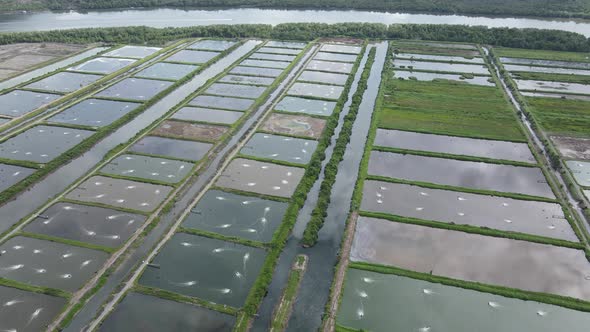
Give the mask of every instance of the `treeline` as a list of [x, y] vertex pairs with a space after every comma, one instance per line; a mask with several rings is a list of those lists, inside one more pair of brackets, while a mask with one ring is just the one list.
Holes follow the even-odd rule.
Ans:
[[113, 28], [97, 28], [30, 32], [0, 33], [0, 45], [31, 42], [104, 43], [163, 44], [179, 38], [202, 37], [236, 38], [243, 37], [284, 39], [285, 40], [310, 40], [326, 37], [349, 37], [383, 39], [404, 39], [431, 40], [476, 43], [507, 47], [584, 52], [590, 51], [590, 41], [581, 34], [563, 31], [552, 30], [472, 27], [457, 25], [440, 25], [396, 24], [388, 26], [383, 24], [358, 23], [325, 24], [317, 23], [287, 23], [274, 26], [266, 25], [219, 25], [176, 28], [127, 27]]
[[511, 15], [558, 17], [573, 17], [590, 18], [590, 2], [583, 0], [26, 0], [0, 0], [0, 9], [5, 10], [42, 9], [64, 10], [75, 9], [81, 10], [141, 7], [149, 8], [156, 7], [249, 7], [290, 8], [345, 9], [378, 10], [383, 11], [403, 11], [454, 14]]

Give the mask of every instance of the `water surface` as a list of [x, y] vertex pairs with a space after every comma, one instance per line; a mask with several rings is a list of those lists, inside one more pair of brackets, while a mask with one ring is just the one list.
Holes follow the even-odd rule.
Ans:
[[190, 103], [191, 105], [203, 107], [209, 107], [229, 110], [240, 111], [245, 111], [249, 109], [254, 103], [254, 101], [249, 99], [235, 98], [228, 97], [212, 96], [202, 95], [193, 99]]
[[315, 100], [297, 97], [292, 97], [286, 96], [275, 106], [275, 110], [296, 113], [303, 113], [313, 115], [326, 116], [330, 116], [334, 111], [336, 106], [336, 102], [319, 100]]
[[244, 146], [241, 150], [239, 154], [256, 157], [283, 161], [300, 164], [308, 164], [318, 144], [316, 140], [309, 140], [284, 136], [274, 135], [263, 133], [255, 133], [252, 137]]
[[178, 80], [189, 74], [199, 68], [199, 66], [193, 65], [180, 64], [170, 63], [165, 63], [161, 62], [153, 65], [141, 71], [134, 76], [144, 78], [159, 79]]
[[35, 169], [27, 168], [24, 167], [0, 163], [0, 191], [7, 189], [17, 183], [24, 179], [35, 172]]
[[190, 121], [205, 122], [223, 124], [234, 124], [237, 120], [243, 116], [243, 113], [239, 112], [210, 109], [193, 107], [185, 107], [173, 114], [171, 118], [176, 119]]
[[206, 50], [213, 51], [224, 51], [230, 48], [237, 43], [235, 41], [223, 40], [200, 40], [188, 46], [188, 49]]
[[236, 97], [252, 99], [257, 99], [266, 91], [266, 87], [248, 85], [234, 84], [218, 83], [214, 83], [204, 92], [208, 94], [216, 95]]
[[161, 137], [148, 136], [143, 138], [130, 148], [129, 151], [134, 152], [159, 156], [175, 158], [185, 160], [197, 161], [202, 159], [212, 146], [212, 144], [200, 142]]
[[112, 58], [101, 57], [92, 59], [76, 66], [68, 68], [68, 70], [91, 73], [110, 74], [115, 72], [123, 68], [136, 62], [137, 61], [133, 59], [117, 58]]
[[174, 83], [162, 81], [137, 78], [127, 78], [96, 94], [96, 96], [135, 100], [140, 101], [145, 101], [150, 99], [171, 86]]
[[525, 80], [515, 79], [519, 90], [545, 91], [548, 92], [559, 92], [579, 94], [583, 94], [587, 95], [590, 94], [590, 85], [576, 83], [558, 82], [547, 81], [529, 80]]
[[577, 183], [585, 187], [590, 187], [590, 162], [568, 160], [566, 163], [568, 167], [573, 175]]
[[300, 49], [286, 48], [273, 47], [269, 47], [265, 46], [260, 48], [257, 52], [264, 53], [275, 54], [296, 55], [300, 53], [301, 51]]
[[265, 60], [282, 61], [286, 61], [290, 62], [294, 60], [296, 56], [292, 55], [275, 54], [267, 53], [255, 53], [248, 58], [253, 59]]
[[105, 56], [120, 57], [124, 57], [141, 59], [149, 56], [161, 50], [161, 48], [153, 47], [139, 46], [127, 45], [104, 54]]
[[178, 62], [196, 64], [203, 64], [209, 61], [214, 58], [220, 54], [219, 52], [204, 51], [188, 50], [182, 50], [165, 59], [165, 61], [174, 62]]
[[333, 73], [322, 72], [312, 71], [305, 71], [299, 76], [298, 81], [320, 83], [338, 85], [345, 85], [348, 79], [349, 75]]
[[308, 63], [307, 69], [312, 70], [331, 72], [338, 73], [347, 74], [351, 73], [354, 65], [351, 63], [328, 61], [313, 60]]
[[560, 67], [567, 68], [590, 69], [590, 63], [579, 62], [563, 61], [550, 60], [536, 59], [518, 58], [506, 57], [500, 57], [500, 61], [504, 63], [516, 64], [534, 66]]
[[236, 66], [230, 72], [230, 74], [247, 75], [253, 76], [272, 77], [274, 78], [279, 76], [283, 71], [279, 69], [265, 68], [256, 67]]
[[45, 78], [27, 85], [24, 87], [31, 89], [35, 89], [61, 93], [69, 93], [85, 87], [104, 77], [100, 75], [75, 73], [69, 72], [61, 72]]
[[454, 62], [474, 64], [478, 64], [485, 65], [483, 58], [477, 57], [469, 58], [457, 56], [451, 56], [435, 55], [427, 54], [409, 53], [405, 53], [396, 53], [394, 57], [399, 59], [418, 60], [436, 61], [445, 62]]
[[283, 69], [287, 68], [290, 64], [290, 62], [279, 61], [261, 60], [246, 59], [240, 63], [241, 66], [258, 67], [266, 68]]
[[69, 124], [96, 127], [101, 127], [108, 126], [128, 113], [140, 106], [136, 103], [96, 99], [87, 99], [70, 107], [48, 119], [49, 122]]
[[330, 52], [319, 52], [315, 55], [314, 59], [316, 60], [331, 61], [348, 62], [352, 62], [351, 63], [355, 62], [358, 56], [359, 55], [353, 54], [329, 53]]
[[101, 173], [122, 176], [152, 180], [169, 183], [176, 183], [184, 179], [193, 168], [193, 164], [181, 161], [138, 155], [120, 155], [100, 170]]
[[449, 80], [450, 81], [461, 82], [469, 84], [494, 87], [496, 85], [492, 82], [490, 82], [490, 77], [484, 76], [473, 76], [473, 78], [467, 78], [460, 74], [451, 74], [428, 72], [423, 72], [404, 70], [398, 69], [394, 71], [394, 77], [402, 79], [415, 79], [419, 81]]
[[504, 64], [505, 70], [512, 72], [531, 72], [552, 74], [575, 75], [583, 75], [587, 76], [590, 75], [590, 70], [574, 69], [570, 68], [550, 67], [544, 67], [524, 65]]
[[275, 79], [267, 77], [250, 76], [232, 75], [230, 74], [225, 76], [218, 80], [218, 82], [229, 83], [236, 83], [252, 85], [258, 85], [267, 86], [273, 83]]
[[480, 65], [454, 63], [434, 62], [407, 60], [396, 58], [393, 62], [394, 66], [398, 68], [404, 68], [408, 69], [429, 71], [444, 72], [450, 72], [471, 74], [486, 75], [490, 74], [486, 66]]
[[338, 100], [342, 94], [344, 90], [344, 88], [340, 86], [326, 85], [321, 84], [305, 83], [294, 83], [288, 92], [289, 95], [300, 96], [314, 98], [320, 98], [334, 100]]
[[38, 293], [29, 292], [10, 287], [0, 286], [0, 303], [4, 304], [0, 310], [0, 330], [5, 331], [20, 331], [31, 332], [42, 331], [60, 312], [62, 307], [64, 307], [67, 301], [66, 299]]

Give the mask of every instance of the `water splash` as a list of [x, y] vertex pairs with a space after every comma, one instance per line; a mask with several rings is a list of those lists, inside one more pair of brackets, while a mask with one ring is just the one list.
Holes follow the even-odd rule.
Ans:
[[187, 242], [181, 242], [180, 244], [185, 247], [191, 247], [195, 245], [195, 244]]
[[18, 265], [14, 265], [7, 267], [1, 268], [2, 270], [7, 271], [14, 271], [22, 268], [25, 266], [22, 264], [16, 264]]
[[427, 295], [432, 295], [436, 293], [433, 290], [425, 288], [424, 290], [423, 288], [423, 293]]
[[82, 261], [81, 268], [86, 266], [90, 264], [92, 261], [93, 260], [87, 260], [83, 262]]
[[15, 304], [22, 303], [25, 301], [14, 299], [16, 300], [10, 300], [12, 301], [5, 302], [3, 306], [11, 306]]
[[373, 283], [375, 280], [371, 278], [365, 277], [362, 278], [363, 282], [368, 283]]
[[35, 254], [43, 253], [42, 252], [42, 250], [38, 249], [34, 249], [33, 252]]
[[217, 196], [216, 199], [218, 200], [222, 200], [220, 201], [226, 200], [226, 198], [221, 196]]
[[68, 279], [72, 278], [72, 275], [70, 274], [64, 274], [60, 276], [60, 277], [64, 279]]
[[225, 224], [217, 226], [219, 228], [225, 229], [231, 227], [231, 224]]
[[464, 201], [467, 199], [459, 196], [457, 199], [460, 201]]
[[249, 254], [248, 252], [244, 254], [243, 259], [243, 270], [244, 274], [247, 274], [247, 263], [250, 257], [250, 252]]
[[542, 310], [538, 310], [540, 311], [537, 311], [537, 315], [538, 315], [542, 317], [546, 316], [548, 313], [548, 312]]
[[28, 325], [35, 319], [37, 318], [43, 309], [44, 308], [39, 308], [35, 310], [32, 314], [27, 324]]
[[362, 319], [364, 316], [364, 310], [362, 309], [358, 309], [356, 313], [357, 313], [357, 315], [358, 319]]
[[46, 272], [46, 269], [40, 268], [42, 269], [35, 269], [36, 273], [38, 273], [42, 274]]
[[14, 250], [19, 250], [23, 248], [23, 246], [18, 245], [16, 245], [14, 246], [13, 247]]
[[227, 294], [231, 292], [231, 289], [227, 288], [223, 288], [218, 290], [223, 294]]
[[219, 253], [225, 251], [225, 248], [216, 248], [215, 250], [214, 248], [212, 252], [215, 253]]
[[197, 281], [191, 280], [193, 281], [189, 281], [178, 283], [173, 283], [174, 285], [182, 287], [188, 287], [193, 286], [197, 284]]
[[72, 253], [68, 253], [64, 254], [60, 257], [64, 258], [68, 258], [72, 256], [74, 254]]
[[502, 306], [498, 303], [493, 301], [489, 301], [488, 304], [489, 306], [493, 308], [498, 308]]
[[243, 276], [240, 272], [236, 271], [234, 275], [238, 278], [242, 278]]
[[429, 332], [431, 329], [431, 327], [427, 326], [428, 327], [423, 327], [418, 329], [419, 332]]

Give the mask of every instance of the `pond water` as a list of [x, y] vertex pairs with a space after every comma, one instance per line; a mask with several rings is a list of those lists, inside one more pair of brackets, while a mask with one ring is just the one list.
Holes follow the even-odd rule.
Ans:
[[456, 49], [473, 50], [477, 50], [477, 47], [471, 44], [467, 44], [447, 42], [442, 42], [420, 41], [414, 41], [410, 40], [408, 41], [396, 41], [396, 44], [407, 45], [417, 45], [430, 47], [443, 48]]
[[188, 121], [193, 121], [214, 123], [223, 124], [232, 124], [236, 122], [239, 118], [243, 116], [243, 113], [239, 112], [218, 110], [212, 109], [201, 108], [191, 107], [185, 107], [173, 114], [171, 118], [176, 119]]
[[481, 157], [532, 163], [537, 163], [526, 143], [518, 143], [503, 141], [477, 139], [439, 135], [394, 130], [378, 129], [375, 138], [374, 145], [379, 146], [411, 150], [427, 151], [450, 154]]
[[[354, 269], [347, 270], [342, 301], [337, 318], [338, 325], [378, 332], [399, 331], [480, 332], [515, 331], [529, 331], [546, 332], [561, 331], [584, 332], [590, 322], [590, 317], [587, 313], [542, 303], [511, 298], [399, 276]], [[461, 317], [469, 319], [457, 319]]]
[[248, 58], [253, 59], [267, 60], [280, 61], [286, 61], [290, 62], [294, 60], [296, 56], [290, 55], [275, 54], [265, 53], [255, 53]]
[[68, 203], [57, 203], [41, 213], [28, 225], [24, 229], [25, 232], [41, 234], [104, 246], [114, 248], [119, 247], [129, 239], [145, 221], [145, 216], [127, 213], [111, 209]]
[[183, 140], [169, 138], [150, 136], [148, 136], [143, 138], [129, 149], [129, 151], [145, 154], [167, 157], [176, 158], [182, 160], [198, 161], [203, 158], [212, 146], [212, 144], [200, 142]]
[[110, 58], [100, 57], [88, 61], [76, 66], [68, 68], [68, 70], [91, 73], [110, 74], [136, 62], [137, 60], [132, 59], [118, 58]]
[[238, 98], [224, 97], [216, 96], [200, 95], [193, 99], [190, 103], [191, 105], [203, 107], [209, 107], [229, 110], [240, 111], [246, 111], [254, 104], [254, 100]]
[[430, 54], [406, 53], [396, 53], [394, 57], [398, 59], [419, 60], [439, 61], [444, 62], [457, 62], [475, 64], [479, 64], [484, 65], [485, 63], [483, 59], [478, 57], [470, 58], [455, 56], [432, 55]]
[[313, 60], [309, 62], [306, 68], [312, 70], [322, 71], [340, 73], [347, 74], [351, 73], [354, 66], [352, 63], [348, 63], [328, 61]]
[[45, 78], [27, 85], [26, 88], [50, 91], [61, 93], [69, 93], [87, 86], [104, 77], [100, 75], [86, 74], [67, 72], [61, 72]]
[[266, 68], [283, 69], [287, 68], [290, 64], [290, 62], [279, 61], [261, 60], [246, 59], [239, 64], [242, 66], [259, 67]]
[[229, 127], [197, 123], [190, 123], [183, 121], [166, 120], [150, 133], [154, 135], [173, 137], [191, 140], [204, 141], [215, 141], [221, 138], [227, 131]]
[[95, 133], [92, 131], [52, 126], [46, 126], [40, 125], [29, 129], [1, 143], [0, 144], [0, 158], [31, 161], [41, 163], [47, 163], [77, 145]]
[[147, 267], [140, 279], [139, 283], [146, 286], [159, 288], [192, 297], [196, 297], [207, 301], [239, 308], [243, 305], [249, 292], [261, 269], [266, 256], [265, 250], [210, 238], [182, 233], [177, 233], [164, 245], [158, 254]]
[[272, 113], [268, 119], [262, 125], [261, 130], [281, 134], [285, 134], [298, 136], [302, 136], [319, 139], [324, 129], [326, 122], [325, 120], [307, 116], [276, 113]]
[[108, 332], [125, 332], [133, 330], [140, 330], [146, 332], [175, 331], [231, 332], [235, 322], [235, 317], [198, 306], [164, 299], [152, 296], [132, 292], [127, 294], [123, 300], [116, 306], [114, 310], [105, 320], [101, 325], [98, 330]]
[[532, 72], [552, 74], [577, 75], [586, 75], [586, 76], [590, 75], [590, 70], [575, 69], [554, 67], [549, 67], [529, 66], [525, 65], [503, 64], [505, 69], [511, 72]]
[[96, 96], [143, 101], [149, 100], [161, 92], [170, 87], [174, 83], [165, 81], [136, 78], [127, 78], [96, 94]]
[[514, 64], [534, 66], [560, 67], [567, 68], [590, 69], [590, 62], [580, 62], [562, 61], [550, 60], [534, 59], [520, 58], [504, 57], [500, 57], [500, 62], [507, 64]]
[[200, 40], [188, 46], [188, 49], [208, 50], [211, 51], [224, 51], [230, 48], [236, 44], [236, 41], [222, 40]]
[[306, 169], [295, 167], [290, 167], [269, 163], [239, 158], [233, 160], [223, 172], [216, 183], [218, 186], [250, 192], [281, 197], [291, 197], [303, 176]]
[[241, 149], [240, 154], [254, 157], [270, 159], [300, 164], [308, 164], [317, 146], [318, 142], [314, 140], [309, 140], [298, 138], [274, 135], [263, 133], [255, 133], [252, 137]]
[[35, 172], [35, 169], [26, 168], [24, 167], [6, 164], [0, 163], [0, 192], [5, 190], [24, 179]]
[[46, 121], [57, 123], [80, 125], [94, 127], [101, 127], [108, 126], [128, 113], [136, 109], [140, 105], [135, 103], [96, 99], [87, 99], [51, 117]]
[[104, 54], [105, 56], [120, 57], [124, 57], [141, 59], [149, 56], [161, 50], [161, 48], [154, 47], [138, 46], [127, 45]]
[[533, 92], [521, 91], [523, 92], [519, 92], [524, 96], [530, 97], [551, 98], [557, 98], [575, 100], [590, 101], [590, 96], [574, 95], [567, 94], [551, 93], [537, 92]]
[[301, 49], [285, 48], [273, 47], [269, 47], [265, 46], [260, 48], [257, 52], [263, 53], [276, 54], [294, 55], [298, 55], [301, 51]]
[[396, 69], [394, 72], [394, 77], [402, 79], [415, 79], [419, 81], [449, 80], [450, 81], [461, 82], [469, 84], [494, 87], [496, 85], [492, 82], [490, 82], [490, 77], [484, 76], [473, 76], [473, 78], [466, 78], [459, 74], [448, 74], [429, 72], [424, 72], [412, 71]]
[[425, 61], [421, 61], [405, 60], [396, 58], [393, 61], [394, 66], [398, 68], [429, 71], [446, 72], [464, 73], [484, 75], [490, 75], [488, 69], [482, 65], [461, 64], [457, 63], [429, 62]]
[[349, 75], [333, 73], [310, 71], [306, 70], [299, 76], [298, 81], [302, 81], [309, 82], [329, 84], [340, 85], [345, 85], [348, 79]]
[[360, 217], [357, 223], [356, 232], [350, 256], [351, 260], [390, 265], [409, 270], [457, 279], [572, 297], [586, 300], [590, 299], [590, 264], [581, 250], [509, 239], [467, 233], [394, 222], [378, 219]]
[[275, 106], [275, 110], [296, 113], [303, 113], [313, 115], [326, 116], [330, 116], [333, 112], [336, 106], [336, 102], [317, 100], [296, 97], [292, 97], [286, 96]]
[[196, 206], [192, 208], [190, 213], [183, 222], [182, 227], [196, 229], [220, 234], [226, 236], [238, 237], [250, 240], [268, 243], [272, 241], [274, 233], [281, 224], [288, 205], [287, 203], [274, 201], [251, 196], [239, 195], [218, 190], [210, 190], [201, 198]]
[[245, 75], [255, 76], [270, 77], [274, 78], [279, 76], [283, 71], [279, 69], [265, 68], [250, 67], [240, 66], [236, 66], [229, 72], [230, 74]]
[[252, 99], [256, 99], [262, 95], [266, 91], [266, 87], [248, 85], [234, 84], [218, 83], [214, 83], [204, 92], [208, 94], [215, 95], [238, 97]]
[[523, 80], [515, 79], [519, 90], [547, 91], [548, 92], [559, 92], [579, 94], [590, 94], [590, 85], [581, 84], [577, 83], [557, 82], [546, 81], [528, 80]]
[[314, 57], [315, 60], [331, 61], [344, 62], [349, 62], [354, 63], [359, 55], [349, 54], [334, 53], [324, 52], [318, 52]]
[[94, 176], [81, 184], [65, 196], [66, 198], [79, 201], [97, 203], [140, 211], [149, 212], [154, 210], [164, 201], [168, 194], [172, 191], [171, 187], [150, 184], [141, 182], [110, 178], [102, 176]]
[[110, 254], [105, 252], [48, 241], [19, 236], [10, 239], [0, 246], [0, 277], [38, 286], [54, 288], [74, 292], [84, 285], [102, 266]]
[[60, 95], [35, 92], [20, 90], [17, 90], [0, 95], [0, 114], [13, 117], [18, 117], [26, 114], [61, 97]]
[[134, 76], [138, 77], [156, 79], [178, 80], [184, 77], [199, 68], [199, 66], [195, 65], [178, 64], [170, 63], [157, 63], [145, 69]]
[[587, 199], [590, 200], [590, 190], [584, 190], [583, 192]]
[[227, 75], [218, 80], [218, 82], [229, 83], [238, 83], [252, 85], [259, 85], [266, 86], [270, 85], [274, 82], [274, 78], [265, 77], [249, 76], [231, 75]]
[[188, 50], [182, 50], [165, 59], [165, 61], [172, 62], [177, 62], [197, 64], [202, 64], [206, 63], [220, 54], [219, 52], [204, 51]]
[[278, 41], [269, 41], [263, 46], [267, 47], [284, 48], [303, 49], [307, 45], [306, 43], [298, 42]]
[[535, 167], [524, 167], [449, 159], [373, 151], [370, 157], [368, 174], [394, 178], [476, 189], [509, 192], [551, 198], [555, 197], [541, 170]]
[[344, 90], [344, 88], [340, 86], [325, 85], [321, 84], [303, 83], [294, 83], [288, 92], [289, 95], [300, 96], [315, 98], [321, 98], [334, 100], [338, 100], [342, 94]]
[[585, 187], [590, 187], [590, 162], [577, 161], [568, 160], [566, 163], [577, 183]]
[[193, 167], [193, 164], [181, 161], [153, 157], [138, 155], [120, 155], [100, 170], [101, 173], [122, 176], [152, 180], [169, 183], [177, 183], [187, 176]]
[[365, 181], [361, 209], [365, 211], [385, 213], [399, 216], [457, 224], [461, 224], [507, 231], [524, 233], [576, 242], [580, 242], [565, 217], [560, 204], [510, 199], [493, 196], [481, 195], [426, 188], [417, 186], [376, 181]]
[[362, 47], [358, 46], [347, 45], [337, 44], [324, 44], [321, 49], [321, 51], [328, 52], [339, 53], [358, 54], [362, 51]]
[[60, 312], [67, 302], [65, 298], [56, 297], [38, 293], [29, 292], [10, 287], [0, 286], [0, 301], [3, 305], [0, 311], [0, 329], [3, 331], [10, 331], [31, 332], [42, 331]]

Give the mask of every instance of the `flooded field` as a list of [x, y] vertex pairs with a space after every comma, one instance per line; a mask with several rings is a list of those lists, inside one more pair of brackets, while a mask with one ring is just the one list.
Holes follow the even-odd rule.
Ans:
[[490, 77], [484, 76], [473, 76], [473, 78], [466, 78], [460, 74], [448, 74], [427, 72], [423, 72], [403, 70], [395, 70], [394, 77], [402, 79], [415, 79], [419, 81], [426, 81], [445, 80], [459, 82], [463, 82], [469, 84], [494, 87], [496, 85], [490, 81]]
[[[582, 332], [586, 330], [590, 320], [587, 313], [537, 302], [516, 299], [404, 277], [353, 269], [348, 269], [342, 301], [337, 320], [340, 325], [352, 328], [378, 332], [395, 331], [417, 331], [464, 332], [471, 331], [486, 332], [509, 331], [529, 331], [546, 332], [561, 331]], [[457, 319], [462, 316], [467, 319]]]
[[566, 161], [567, 166], [571, 171], [577, 183], [585, 187], [590, 187], [590, 162], [576, 161]]
[[124, 332], [132, 330], [139, 330], [147, 332], [172, 331], [192, 331], [215, 332], [231, 331], [235, 322], [235, 317], [194, 305], [159, 298], [138, 293], [129, 293], [125, 297], [116, 307], [114, 311], [107, 317], [98, 330], [108, 332]]
[[578, 75], [590, 75], [590, 70], [573, 69], [569, 68], [551, 67], [542, 67], [534, 66], [518, 65], [504, 64], [505, 70], [512, 72], [533, 72], [553, 74]]
[[5, 331], [23, 331], [28, 332], [41, 331], [60, 313], [62, 308], [66, 305], [67, 300], [63, 298], [25, 291], [10, 287], [0, 286], [0, 301], [3, 305], [0, 311], [0, 330]]
[[172, 85], [172, 82], [135, 78], [127, 78], [104, 90], [98, 93], [97, 96], [142, 101], [149, 100]]
[[275, 113], [272, 113], [268, 119], [262, 125], [261, 130], [281, 134], [285, 134], [298, 136], [302, 136], [319, 139], [326, 124], [325, 120], [320, 119], [307, 116]]
[[102, 75], [84, 74], [68, 72], [61, 72], [45, 78], [27, 85], [25, 88], [42, 90], [63, 93], [69, 93], [87, 86], [104, 77]]
[[228, 83], [236, 83], [254, 85], [259, 85], [266, 86], [270, 85], [274, 82], [273, 78], [253, 76], [227, 75], [218, 80], [219, 82]]
[[321, 49], [321, 51], [328, 52], [339, 53], [358, 54], [362, 51], [362, 47], [358, 46], [345, 45], [337, 44], [324, 44]]
[[222, 40], [200, 40], [187, 47], [190, 49], [206, 50], [215, 51], [224, 51], [230, 48], [236, 44], [236, 41]]
[[456, 56], [431, 55], [429, 54], [407, 53], [396, 53], [394, 57], [399, 59], [420, 60], [434, 61], [445, 62], [454, 62], [476, 64], [485, 64], [483, 58], [475, 57], [471, 58]]
[[571, 137], [561, 136], [549, 136], [559, 151], [562, 156], [566, 158], [586, 160], [590, 160], [590, 139], [586, 138]]
[[416, 61], [399, 59], [395, 59], [393, 63], [396, 68], [430, 71], [443, 72], [449, 72], [464, 73], [484, 75], [488, 75], [490, 74], [486, 66], [480, 65], [463, 64], [455, 63], [430, 62], [424, 61]]
[[176, 62], [196, 64], [202, 64], [206, 63], [220, 54], [219, 52], [202, 51], [188, 50], [182, 50], [165, 59], [165, 61], [172, 62]]
[[112, 161], [100, 170], [101, 173], [122, 176], [151, 180], [169, 183], [177, 183], [187, 176], [194, 166], [190, 163], [181, 161], [138, 155], [122, 155]]
[[175, 113], [171, 118], [174, 119], [189, 121], [204, 122], [220, 124], [232, 124], [236, 122], [239, 118], [243, 116], [243, 113], [239, 112], [218, 110], [212, 109], [201, 108], [191, 107], [184, 107]]
[[302, 49], [305, 48], [306, 44], [304, 43], [297, 42], [279, 41], [269, 41], [263, 46], [267, 47], [284, 48]]
[[301, 51], [300, 49], [286, 48], [273, 47], [269, 47], [265, 46], [266, 47], [262, 47], [257, 51], [261, 53], [277, 54], [296, 55], [300, 53]]
[[274, 78], [279, 76], [283, 71], [279, 69], [265, 68], [250, 67], [240, 66], [236, 66], [229, 72], [230, 74], [245, 75], [257, 76], [266, 77], [270, 77]]
[[105, 54], [105, 56], [118, 57], [122, 57], [135, 58], [139, 59], [147, 57], [161, 50], [161, 48], [154, 47], [136, 46], [124, 46], [112, 51]]
[[316, 140], [309, 140], [297, 138], [260, 133], [256, 133], [252, 137], [244, 146], [241, 150], [239, 154], [250, 156], [283, 161], [300, 164], [308, 164], [318, 144]]
[[145, 221], [146, 217], [141, 215], [127, 213], [111, 209], [68, 203], [57, 203], [41, 213], [28, 225], [24, 228], [24, 232], [43, 234], [45, 235], [114, 248], [119, 247], [129, 239]]
[[152, 136], [148, 136], [143, 138], [129, 149], [129, 151], [145, 154], [168, 157], [184, 160], [198, 161], [202, 159], [212, 146], [212, 144], [199, 142]]
[[413, 181], [417, 181], [477, 189], [516, 193], [535, 196], [551, 198], [555, 197], [544, 176], [539, 168], [515, 166], [429, 157], [413, 155], [406, 155], [372, 151], [369, 163], [369, 174]]
[[63, 111], [48, 119], [49, 122], [69, 124], [96, 127], [102, 127], [107, 126], [139, 107], [139, 104], [128, 102], [94, 99], [87, 99]]
[[296, 113], [303, 113], [312, 115], [325, 116], [330, 116], [333, 112], [336, 106], [336, 102], [317, 100], [296, 97], [292, 97], [286, 96], [275, 106], [275, 110], [280, 111]]
[[309, 71], [305, 71], [299, 76], [298, 81], [302, 81], [309, 82], [329, 84], [340, 85], [345, 85], [347, 81], [349, 76], [344, 74], [329, 73], [323, 72]]
[[251, 196], [239, 195], [218, 190], [209, 190], [201, 199], [181, 225], [186, 228], [196, 229], [220, 234], [225, 236], [238, 237], [250, 240], [268, 243], [272, 240], [274, 233], [281, 224], [288, 205], [287, 203], [274, 201]]
[[589, 69], [590, 71], [590, 63], [578, 62], [564, 61], [548, 60], [538, 59], [516, 58], [504, 57], [500, 57], [500, 62], [507, 64], [515, 64], [533, 66], [558, 67], [568, 68]]
[[245, 159], [237, 158], [232, 161], [224, 171], [217, 182], [218, 186], [250, 192], [282, 197], [291, 197], [303, 176], [305, 171], [303, 168], [291, 167]]
[[365, 211], [385, 213], [399, 216], [457, 224], [461, 224], [507, 231], [525, 233], [577, 242], [579, 241], [565, 217], [560, 204], [510, 199], [499, 197], [473, 194], [426, 188], [417, 186], [376, 181], [365, 181], [361, 209]]
[[590, 264], [581, 250], [516, 240], [479, 235], [361, 217], [358, 221], [351, 254], [351, 260], [390, 265], [409, 270], [457, 279], [497, 285], [531, 291], [549, 293], [586, 300], [590, 300]]
[[296, 57], [293, 55], [274, 54], [264, 53], [254, 53], [248, 58], [253, 59], [266, 60], [281, 61], [285, 61], [289, 62], [293, 61]]
[[36, 171], [32, 169], [19, 166], [11, 165], [0, 163], [0, 192], [5, 190], [24, 179]]
[[66, 198], [78, 201], [104, 204], [112, 206], [148, 212], [157, 208], [171, 191], [171, 187], [149, 184], [141, 182], [110, 178], [102, 176], [94, 176], [87, 180], [66, 195]]
[[91, 73], [110, 74], [115, 72], [138, 61], [133, 59], [116, 58], [96, 58], [70, 68], [68, 70], [74, 71]]
[[576, 83], [558, 82], [545, 81], [527, 80], [521, 80], [515, 79], [519, 90], [526, 90], [555, 92], [559, 92], [579, 94], [590, 94], [590, 85], [580, 84]]
[[488, 140], [438, 135], [411, 132], [394, 130], [378, 129], [375, 138], [374, 145], [379, 146], [411, 150], [428, 151], [449, 154], [472, 156], [532, 163], [537, 163], [526, 143], [517, 143], [504, 141]]
[[474, 50], [478, 50], [475, 46], [470, 44], [452, 43], [443, 42], [417, 41], [396, 41], [396, 44], [400, 44], [398, 45], [403, 46], [409, 45], [408, 46], [416, 45], [426, 47], [430, 47], [448, 49], [455, 49]]
[[0, 114], [13, 117], [18, 117], [26, 114], [61, 97], [60, 95], [26, 91], [16, 90], [2, 95], [0, 95]]
[[266, 87], [236, 84], [214, 83], [205, 91], [206, 94], [236, 97], [253, 99], [257, 99], [263, 94], [266, 89]]
[[138, 283], [146, 286], [154, 287], [220, 304], [228, 305], [237, 308], [242, 306], [264, 262], [267, 253], [262, 249], [250, 247], [238, 244], [215, 239], [182, 233], [178, 233], [168, 241], [144, 272]]
[[10, 239], [0, 246], [0, 277], [38, 286], [54, 288], [72, 292], [78, 289], [91, 278], [104, 263], [110, 254], [105, 252], [48, 241], [18, 236]]
[[576, 95], [567, 94], [559, 93], [535, 92], [531, 92], [523, 91], [525, 92], [520, 92], [521, 95], [529, 97], [551, 98], [557, 98], [562, 99], [575, 100], [590, 101], [590, 96]]
[[350, 62], [352, 63], [356, 61], [357, 57], [357, 55], [347, 54], [331, 53], [325, 52], [319, 52], [315, 55], [314, 59], [318, 60], [329, 61], [346, 62]]
[[335, 86], [319, 84], [303, 83], [294, 83], [291, 87], [288, 93], [289, 95], [309, 97], [316, 98], [321, 98], [334, 100], [338, 100], [343, 92], [345, 88], [339, 86]]
[[192, 100], [190, 104], [194, 106], [207, 107], [239, 111], [246, 111], [254, 104], [254, 100], [238, 98], [224, 97], [216, 96], [200, 95]]
[[306, 68], [310, 70], [314, 70], [321, 71], [338, 73], [345, 74], [350, 74], [354, 66], [352, 63], [335, 62], [315, 60], [309, 62]]
[[184, 77], [199, 68], [199, 66], [195, 65], [180, 64], [170, 63], [157, 63], [134, 75], [137, 77], [153, 79], [157, 79], [178, 80]]
[[262, 60], [258, 60], [246, 59], [240, 63], [241, 66], [258, 67], [266, 68], [283, 69], [287, 68], [290, 64], [290, 62], [276, 61]]
[[162, 136], [178, 137], [191, 140], [214, 141], [219, 139], [227, 132], [228, 128], [224, 126], [218, 126], [205, 124], [191, 123], [180, 121], [166, 120], [153, 131], [152, 134]]
[[52, 126], [45, 126], [41, 125], [29, 129], [1, 143], [0, 144], [0, 158], [31, 161], [39, 163], [47, 163], [69, 150], [90, 136], [95, 133], [87, 130], [74, 129]]

